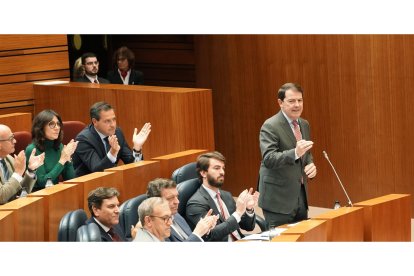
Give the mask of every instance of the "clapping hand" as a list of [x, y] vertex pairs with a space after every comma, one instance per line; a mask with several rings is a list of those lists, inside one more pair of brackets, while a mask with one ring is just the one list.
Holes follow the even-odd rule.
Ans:
[[29, 169], [33, 171], [44, 164], [45, 153], [40, 154], [40, 155], [35, 156], [36, 152], [36, 148], [33, 148], [33, 149], [29, 158], [28, 167]]
[[250, 188], [248, 194], [247, 198], [246, 209], [253, 209], [256, 205], [257, 207], [258, 200], [260, 193], [257, 191], [256, 190], [253, 194], [253, 188]]
[[151, 123], [145, 123], [139, 133], [138, 132], [137, 128], [134, 129], [133, 140], [133, 147], [136, 151], [140, 151], [141, 150], [143, 145], [146, 141], [151, 131]]

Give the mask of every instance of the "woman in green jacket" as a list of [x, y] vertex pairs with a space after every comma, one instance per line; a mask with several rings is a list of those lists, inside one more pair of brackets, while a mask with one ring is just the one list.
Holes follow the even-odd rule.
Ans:
[[36, 156], [44, 152], [45, 154], [44, 164], [37, 169], [36, 172], [37, 180], [33, 190], [36, 191], [44, 188], [48, 178], [50, 178], [54, 184], [59, 183], [59, 178], [61, 175], [63, 181], [64, 180], [75, 178], [75, 174], [73, 165], [71, 161], [71, 157], [75, 150], [78, 142], [76, 142], [72, 139], [66, 146], [62, 144], [63, 133], [61, 117], [54, 111], [49, 109], [45, 109], [35, 116], [32, 126], [32, 143], [28, 145], [25, 151], [26, 155], [26, 159], [28, 161], [33, 148], [36, 148]]

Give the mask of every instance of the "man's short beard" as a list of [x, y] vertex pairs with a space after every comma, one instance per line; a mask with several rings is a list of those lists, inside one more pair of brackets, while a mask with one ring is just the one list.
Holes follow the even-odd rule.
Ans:
[[209, 184], [210, 185], [214, 187], [221, 188], [223, 186], [224, 182], [223, 180], [223, 182], [219, 182], [214, 179], [214, 178], [209, 175], [207, 175], [207, 180]]

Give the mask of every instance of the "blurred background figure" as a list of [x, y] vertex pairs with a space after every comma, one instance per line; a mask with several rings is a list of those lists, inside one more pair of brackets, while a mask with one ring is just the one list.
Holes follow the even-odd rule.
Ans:
[[113, 70], [108, 72], [107, 79], [111, 82], [109, 83], [117, 84], [134, 85], [143, 84], [143, 73], [140, 71], [134, 69], [135, 61], [135, 56], [133, 52], [127, 47], [123, 46], [116, 50], [113, 56]]
[[83, 65], [82, 64], [82, 59], [80, 56], [75, 62], [73, 68], [72, 77], [72, 81], [77, 80], [75, 79], [83, 78], [85, 73], [85, 69]]

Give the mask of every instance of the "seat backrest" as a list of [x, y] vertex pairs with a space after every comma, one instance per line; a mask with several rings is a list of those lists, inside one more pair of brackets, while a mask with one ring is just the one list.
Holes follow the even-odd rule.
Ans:
[[32, 142], [32, 136], [30, 132], [26, 131], [18, 131], [13, 133], [16, 140], [15, 149], [15, 154], [17, 155], [21, 150], [25, 150], [28, 145]]
[[131, 225], [135, 226], [139, 219], [138, 212], [138, 208], [141, 203], [146, 199], [147, 199], [147, 194], [143, 194], [126, 201], [120, 206], [119, 211], [119, 224], [120, 226], [123, 230], [125, 234], [126, 239], [128, 240], [132, 238], [131, 233]]
[[75, 138], [86, 126], [86, 124], [80, 121], [63, 121], [63, 129], [64, 133], [62, 141], [62, 142], [65, 146], [71, 139], [75, 139]]
[[78, 228], [83, 225], [84, 225], [87, 219], [87, 217], [86, 212], [82, 209], [78, 209], [78, 210], [67, 212], [62, 218], [59, 225], [58, 232], [58, 241], [76, 241], [77, 233]]
[[76, 241], [83, 242], [100, 242], [101, 240], [101, 235], [100, 230], [97, 224], [95, 223], [88, 223], [90, 224], [83, 225], [78, 228], [76, 237]]
[[186, 208], [187, 202], [191, 197], [198, 189], [201, 185], [201, 183], [198, 178], [192, 178], [194, 179], [187, 180], [182, 182], [177, 185], [177, 190], [179, 194], [179, 200], [178, 213], [185, 218], [186, 216]]
[[191, 162], [175, 170], [172, 174], [172, 180], [173, 180], [178, 184], [182, 182], [190, 179], [197, 178], [198, 176], [196, 169], [196, 162]]

